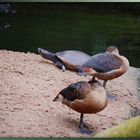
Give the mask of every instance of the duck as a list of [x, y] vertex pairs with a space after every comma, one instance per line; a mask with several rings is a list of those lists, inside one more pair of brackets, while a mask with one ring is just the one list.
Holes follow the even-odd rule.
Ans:
[[94, 133], [94, 131], [87, 129], [89, 128], [85, 125], [83, 120], [84, 114], [89, 114], [93, 113], [97, 114], [96, 113], [101, 111], [107, 106], [107, 102], [106, 91], [100, 82], [94, 79], [95, 80], [85, 81], [81, 81], [71, 84], [65, 88], [61, 90], [57, 96], [52, 100], [55, 101], [61, 101], [62, 103], [63, 104], [67, 106], [73, 110], [79, 113], [80, 113], [80, 120], [79, 125], [80, 133], [85, 134], [90, 134]]
[[103, 85], [104, 89], [105, 88], [108, 80], [111, 80], [119, 77], [128, 71], [129, 67], [129, 62], [127, 58], [119, 54], [119, 51], [117, 47], [115, 46], [109, 46], [104, 53], [99, 53], [93, 56], [89, 59], [83, 64], [77, 68], [80, 71], [79, 74], [80, 75], [84, 73], [84, 75], [88, 75], [93, 76], [93, 81], [95, 78], [95, 77], [101, 80], [104, 80]]

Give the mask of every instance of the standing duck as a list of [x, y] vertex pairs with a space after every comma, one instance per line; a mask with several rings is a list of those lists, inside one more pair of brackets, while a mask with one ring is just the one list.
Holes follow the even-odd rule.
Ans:
[[108, 47], [105, 53], [100, 53], [93, 56], [83, 64], [79, 67], [79, 71], [81, 70], [82, 75], [84, 72], [86, 75], [90, 75], [93, 76], [93, 80], [96, 76], [99, 79], [104, 80], [103, 86], [105, 87], [108, 80], [111, 80], [118, 77], [122, 75], [128, 70], [129, 66], [129, 62], [125, 56], [119, 55], [119, 51], [116, 47], [112, 46]]
[[103, 86], [96, 80], [91, 80], [93, 81], [85, 82], [87, 81], [82, 81], [75, 83], [71, 84], [67, 87], [60, 91], [60, 93], [55, 97], [53, 101], [62, 101], [62, 103], [66, 105], [70, 108], [80, 113], [81, 113], [80, 118], [80, 125], [79, 123], [80, 132], [83, 134], [90, 134], [94, 132], [86, 128], [85, 124], [84, 126], [83, 116], [84, 114], [88, 114], [100, 112], [101, 111], [106, 107], [107, 103], [106, 92]]

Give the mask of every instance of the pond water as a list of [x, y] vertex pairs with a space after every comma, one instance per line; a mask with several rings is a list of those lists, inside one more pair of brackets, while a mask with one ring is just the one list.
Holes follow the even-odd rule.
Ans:
[[105, 51], [107, 46], [114, 45], [119, 47], [120, 53], [128, 58], [131, 66], [140, 67], [140, 16], [123, 11], [119, 12], [114, 9], [114, 11], [100, 10], [97, 8], [93, 10], [92, 7], [93, 4], [89, 6], [82, 4], [82, 6], [78, 6], [81, 4], [75, 4], [74, 7], [70, 4], [53, 4], [49, 5], [44, 3], [41, 11], [38, 7], [32, 9], [19, 11], [21, 10], [17, 8], [13, 13], [0, 13], [0, 49], [5, 49], [17, 51], [32, 52], [37, 53], [37, 47], [48, 49], [47, 50], [54, 52], [71, 49], [83, 51], [91, 55], [100, 52]]

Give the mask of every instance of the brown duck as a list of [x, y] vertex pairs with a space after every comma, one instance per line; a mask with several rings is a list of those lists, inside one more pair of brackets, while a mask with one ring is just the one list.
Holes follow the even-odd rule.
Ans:
[[65, 88], [55, 97], [53, 101], [62, 101], [62, 103], [66, 105], [72, 109], [80, 113], [81, 113], [80, 120], [79, 128], [81, 133], [90, 134], [94, 132], [90, 130], [85, 127], [83, 120], [83, 115], [86, 114], [96, 113], [103, 110], [106, 107], [107, 103], [106, 92], [103, 86], [96, 80], [91, 80], [93, 81], [85, 82], [87, 81], [82, 81], [72, 84]]
[[129, 66], [129, 62], [125, 56], [119, 55], [119, 51], [116, 47], [112, 46], [108, 47], [105, 53], [100, 53], [93, 56], [78, 68], [80, 69], [79, 72], [81, 69], [81, 73], [85, 73], [85, 75], [89, 75], [93, 76], [93, 80], [96, 76], [99, 79], [104, 80], [103, 86], [105, 87], [108, 80], [111, 80], [118, 77], [122, 75], [128, 70]]

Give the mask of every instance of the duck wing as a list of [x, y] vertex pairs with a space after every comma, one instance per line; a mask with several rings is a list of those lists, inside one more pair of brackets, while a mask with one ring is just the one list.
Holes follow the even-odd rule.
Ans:
[[108, 53], [100, 53], [102, 54], [97, 54], [93, 56], [81, 66], [84, 67], [88, 67], [92, 68], [98, 72], [108, 72], [115, 69], [118, 69], [122, 66], [123, 62], [120, 57], [114, 54]]
[[84, 99], [87, 93], [89, 93], [90, 87], [89, 83], [85, 81], [81, 81], [70, 85], [66, 88], [62, 90], [61, 90], [59, 94], [60, 94], [65, 98], [63, 99], [67, 99], [69, 101], [73, 101], [77, 99]]

